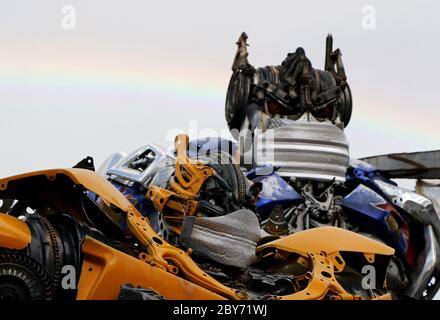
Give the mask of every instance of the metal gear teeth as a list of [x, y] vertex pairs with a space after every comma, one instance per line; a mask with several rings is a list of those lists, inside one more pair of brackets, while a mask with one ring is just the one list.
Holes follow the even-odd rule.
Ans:
[[[40, 283], [43, 290], [44, 296], [44, 300], [52, 300], [54, 297], [53, 287], [51, 279], [48, 273], [38, 262], [27, 256], [16, 252], [4, 251], [0, 251], [0, 263], [4, 262], [7, 263], [16, 265], [26, 269], [33, 273], [38, 279]], [[9, 272], [13, 271], [10, 268]]]

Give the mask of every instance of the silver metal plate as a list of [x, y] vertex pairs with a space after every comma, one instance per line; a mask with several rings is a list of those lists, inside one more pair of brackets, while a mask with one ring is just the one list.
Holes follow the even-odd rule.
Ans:
[[256, 139], [255, 161], [257, 165], [271, 164], [277, 168], [277, 172], [280, 176], [311, 180], [328, 181], [345, 181], [345, 176], [349, 163], [349, 146], [344, 132], [330, 122], [306, 121], [293, 121], [288, 124], [282, 125], [267, 130]]

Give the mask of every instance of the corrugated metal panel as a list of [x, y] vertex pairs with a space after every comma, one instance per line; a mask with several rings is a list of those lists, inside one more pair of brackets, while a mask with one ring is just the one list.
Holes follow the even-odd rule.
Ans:
[[278, 168], [277, 173], [282, 176], [313, 180], [330, 181], [334, 179], [337, 181], [345, 181], [345, 176], [349, 161], [349, 149], [347, 140], [343, 131], [332, 124], [327, 122], [294, 122], [294, 123], [270, 129], [258, 137], [255, 143], [256, 149], [256, 156], [255, 161], [257, 165], [271, 164]]

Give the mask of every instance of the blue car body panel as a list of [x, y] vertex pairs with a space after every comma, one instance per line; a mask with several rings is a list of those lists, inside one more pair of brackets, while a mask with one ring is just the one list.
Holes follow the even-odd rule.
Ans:
[[388, 221], [389, 217], [392, 213], [380, 207], [382, 205], [386, 205], [388, 201], [368, 187], [360, 183], [354, 190], [341, 201], [341, 206], [345, 209], [344, 211], [349, 215], [351, 222], [360, 227], [361, 230], [372, 234], [383, 240], [386, 243], [396, 249], [398, 254], [405, 255], [408, 249], [408, 242], [401, 231], [397, 233], [391, 229]]
[[268, 167], [250, 171], [246, 176], [253, 181], [262, 183], [262, 189], [259, 195], [256, 205], [256, 211], [263, 221], [268, 218], [275, 206], [280, 205], [284, 208], [286, 208], [297, 202], [303, 200], [303, 197], [298, 193], [282, 178], [277, 174], [273, 172], [269, 174], [257, 174], [263, 170], [272, 171]]
[[[361, 231], [367, 232], [372, 234], [394, 248], [395, 248], [398, 255], [404, 256], [408, 249], [408, 240], [402, 233], [391, 230], [388, 220], [392, 213], [383, 208], [389, 201], [375, 182], [375, 179], [380, 179], [392, 183], [390, 180], [382, 177], [376, 168], [364, 162], [357, 160], [351, 160], [349, 168], [347, 172], [347, 182], [352, 182], [356, 186], [353, 191], [342, 200], [341, 205], [354, 224], [360, 227]], [[256, 168], [248, 173], [246, 176], [254, 182], [261, 182], [263, 187], [256, 204], [256, 211], [263, 220], [267, 218], [276, 205], [280, 205], [286, 208], [302, 200], [304, 198], [282, 178], [268, 166]], [[264, 174], [257, 174], [260, 172], [272, 172]]]
[[111, 181], [112, 184], [133, 204], [140, 213], [148, 219], [151, 225], [156, 232], [159, 230], [159, 224], [158, 213], [152, 207], [151, 202], [146, 198], [145, 193], [140, 185], [136, 183], [130, 186], [126, 186], [115, 181]]

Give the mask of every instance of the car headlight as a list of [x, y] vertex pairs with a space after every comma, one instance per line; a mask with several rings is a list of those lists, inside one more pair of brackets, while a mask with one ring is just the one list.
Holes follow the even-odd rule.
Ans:
[[433, 226], [438, 239], [440, 239], [440, 214], [436, 209], [432, 201], [423, 195], [407, 189], [387, 183], [384, 181], [378, 179], [374, 181], [377, 185], [393, 204], [403, 209], [416, 220], [424, 224], [429, 224]]
[[405, 210], [406, 210], [405, 205], [409, 202], [413, 202], [420, 205], [425, 208], [432, 204], [432, 201], [426, 197], [413, 191], [391, 184], [385, 182], [381, 180], [375, 180], [375, 182], [380, 189], [387, 195], [392, 203]]

